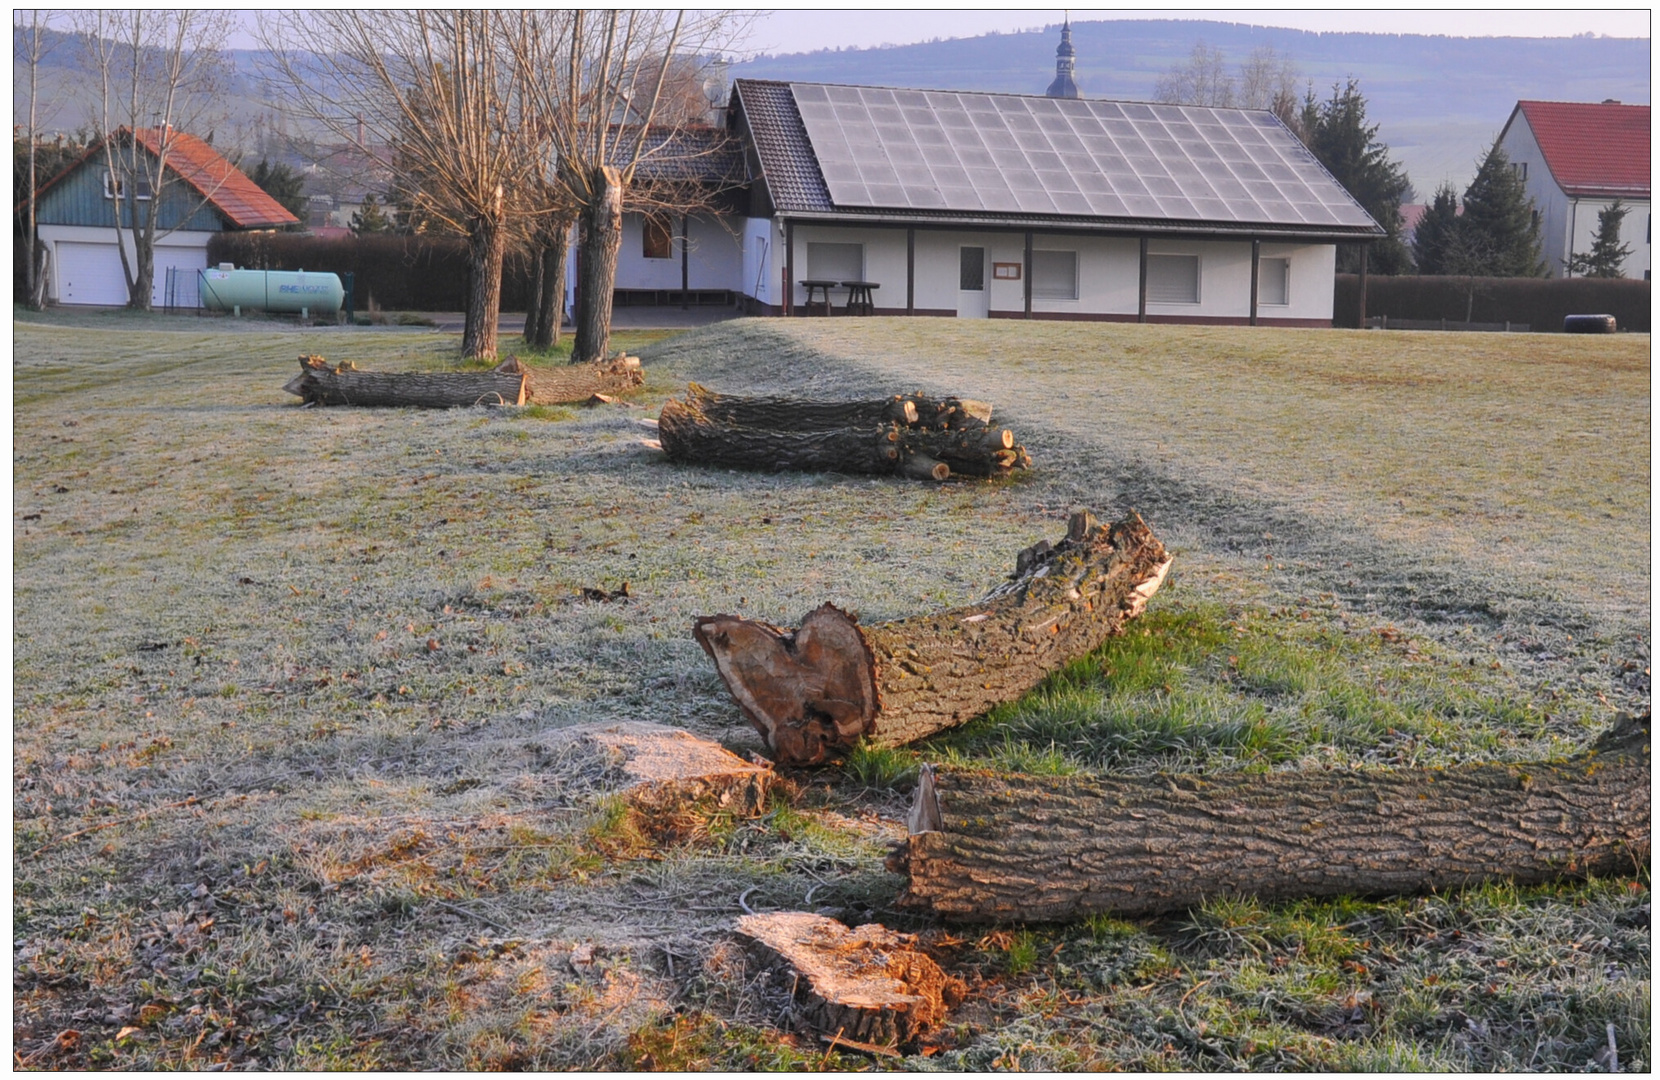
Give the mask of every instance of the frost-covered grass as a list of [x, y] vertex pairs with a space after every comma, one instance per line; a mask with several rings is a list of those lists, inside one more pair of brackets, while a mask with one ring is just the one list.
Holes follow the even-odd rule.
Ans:
[[[847, 1068], [863, 1061], [776, 1031], [779, 1001], [724, 938], [740, 909], [815, 908], [927, 930], [887, 909], [899, 880], [881, 869], [918, 759], [1051, 771], [1425, 763], [1562, 753], [1649, 697], [1649, 339], [1359, 333], [875, 319], [759, 321], [614, 342], [645, 357], [648, 383], [628, 407], [429, 412], [303, 408], [281, 391], [302, 352], [393, 371], [452, 365], [456, 336], [411, 329], [302, 330], [184, 319], [46, 315], [14, 325], [14, 1042], [30, 1066], [488, 1067]], [[1647, 874], [1629, 881], [1373, 903], [1210, 904], [1184, 919], [934, 935], [976, 990], [921, 1067], [1581, 1069], [1616, 1026], [1623, 1069], [1649, 1065]], [[855, 752], [844, 767], [797, 775], [759, 821], [717, 823], [696, 844], [651, 853], [536, 740], [549, 727], [619, 718], [665, 721], [747, 750], [761, 748], [688, 632], [693, 616], [728, 610], [786, 626], [826, 599], [876, 621], [968, 601], [1010, 570], [1015, 550], [1059, 533], [1074, 506], [1140, 510], [1177, 556], [1176, 572], [1137, 630], [987, 718], [914, 749]], [[924, 388], [990, 399], [1037, 460], [1033, 472], [995, 483], [944, 484], [675, 468], [639, 444], [639, 420], [691, 378], [723, 391], [852, 395]], [[580, 592], [626, 582], [631, 600], [596, 604]]]

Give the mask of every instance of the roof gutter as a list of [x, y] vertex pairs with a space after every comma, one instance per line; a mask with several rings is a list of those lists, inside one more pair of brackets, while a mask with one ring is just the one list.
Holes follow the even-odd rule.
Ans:
[[1357, 227], [1351, 232], [1312, 227], [1306, 231], [1271, 225], [1204, 223], [1170, 223], [1138, 220], [1095, 223], [1084, 221], [1057, 221], [1038, 218], [990, 218], [964, 215], [946, 220], [922, 219], [898, 213], [840, 213], [833, 211], [791, 211], [780, 209], [775, 212], [776, 217], [805, 223], [946, 229], [972, 228], [1016, 231], [1033, 230], [1056, 233], [1103, 233], [1135, 236], [1162, 235], [1186, 237], [1235, 236], [1250, 238], [1351, 243], [1368, 243], [1385, 238], [1387, 234], [1381, 227]]

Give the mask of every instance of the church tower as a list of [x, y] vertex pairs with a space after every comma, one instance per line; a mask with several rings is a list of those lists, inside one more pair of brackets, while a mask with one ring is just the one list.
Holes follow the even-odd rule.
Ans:
[[1081, 96], [1073, 77], [1075, 62], [1075, 50], [1071, 40], [1069, 18], [1063, 22], [1061, 42], [1057, 48], [1056, 75], [1046, 92], [1047, 96], [1057, 98], [1077, 98]]

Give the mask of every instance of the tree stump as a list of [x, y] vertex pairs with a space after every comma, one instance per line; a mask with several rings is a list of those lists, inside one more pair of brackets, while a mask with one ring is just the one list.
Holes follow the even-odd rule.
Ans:
[[954, 921], [1069, 921], [1095, 913], [1142, 916], [1191, 908], [1214, 896], [1248, 896], [1271, 902], [1311, 897], [1408, 894], [1502, 880], [1528, 885], [1568, 877], [1640, 873], [1650, 853], [1649, 718], [1622, 717], [1587, 751], [1566, 761], [1418, 769], [1358, 769], [1140, 777], [1048, 777], [924, 767], [911, 818], [912, 835], [887, 860], [890, 869], [910, 876], [900, 904]]
[[775, 979], [792, 987], [800, 1024], [832, 1043], [879, 1052], [894, 1052], [913, 1043], [919, 1035], [939, 1025], [965, 994], [961, 981], [944, 973], [932, 959], [915, 947], [915, 937], [870, 924], [853, 929], [827, 917], [800, 911], [745, 915], [738, 922], [737, 932]]
[[794, 632], [728, 614], [697, 618], [693, 631], [747, 718], [759, 730], [781, 763], [817, 764], [865, 739], [883, 747], [904, 744], [962, 723], [1029, 690], [1053, 670], [1094, 649], [1140, 613], [1166, 576], [1171, 558], [1140, 517], [1133, 513], [1110, 527], [1098, 525], [1089, 513], [1072, 514], [1067, 535], [1054, 545], [1045, 540], [1019, 553], [1011, 580], [967, 607], [861, 628], [855, 616], [828, 603], [809, 613]]
[[698, 823], [717, 811], [750, 818], [762, 813], [775, 775], [769, 765], [746, 761], [713, 742], [681, 729], [648, 722], [620, 722], [559, 728], [545, 733], [540, 740], [544, 747], [567, 759], [572, 748], [591, 758], [605, 774], [601, 789], [619, 794], [648, 832], [661, 838], [682, 838], [698, 830]]

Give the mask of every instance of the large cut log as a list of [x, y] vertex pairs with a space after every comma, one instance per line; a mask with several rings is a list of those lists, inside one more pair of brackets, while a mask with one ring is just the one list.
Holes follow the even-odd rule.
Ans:
[[936, 399], [917, 393], [863, 401], [820, 401], [778, 396], [742, 396], [717, 393], [694, 382], [688, 385], [686, 397], [711, 423], [776, 430], [816, 430], [841, 427], [882, 427], [893, 423], [926, 429], [958, 428], [971, 419], [989, 425], [991, 410], [990, 404], [956, 398]]
[[349, 361], [332, 367], [320, 356], [300, 356], [301, 374], [285, 385], [284, 390], [302, 398], [305, 404], [442, 408], [481, 405], [523, 405], [526, 400], [526, 378], [522, 373], [494, 371], [396, 373], [359, 371]]
[[497, 371], [522, 372], [526, 375], [526, 404], [571, 404], [589, 402], [595, 395], [610, 396], [621, 394], [642, 384], [643, 376], [639, 359], [620, 353], [610, 360], [548, 367], [530, 367], [514, 356], [498, 366]]
[[[672, 461], [762, 471], [833, 471], [863, 474], [903, 474], [917, 478], [944, 479], [952, 473], [974, 476], [991, 476], [1030, 466], [1030, 457], [1009, 430], [990, 428], [981, 418], [963, 411], [961, 401], [947, 407], [915, 396], [868, 403], [792, 402], [788, 399], [734, 399], [713, 395], [717, 414], [762, 423], [738, 423], [715, 419], [704, 410], [709, 394], [694, 384], [684, 400], [672, 399], [664, 403], [657, 420], [661, 447]], [[903, 422], [904, 406], [915, 407], [919, 400], [945, 426], [935, 429]], [[827, 426], [838, 416], [872, 422], [864, 425]], [[898, 419], [881, 420], [888, 413], [900, 414]]]
[[302, 398], [307, 404], [439, 408], [482, 405], [571, 404], [585, 401], [597, 394], [615, 394], [640, 385], [642, 378], [638, 359], [622, 356], [596, 364], [583, 364], [554, 368], [530, 368], [514, 357], [489, 371], [396, 373], [361, 371], [348, 361], [333, 367], [321, 356], [300, 356], [301, 374], [285, 385], [284, 390]]
[[1171, 557], [1136, 513], [1109, 527], [1082, 511], [1071, 516], [1067, 535], [1053, 546], [1045, 540], [1019, 553], [1012, 579], [970, 606], [863, 627], [854, 616], [828, 603], [809, 613], [794, 632], [726, 614], [697, 618], [693, 632], [746, 715], [782, 763], [817, 764], [865, 739], [882, 746], [900, 745], [957, 725], [1029, 690], [1056, 668], [1094, 649], [1141, 612], [1168, 572]]
[[1531, 885], [1561, 878], [1640, 873], [1650, 854], [1650, 719], [1621, 716], [1615, 726], [1582, 755], [1555, 762], [1468, 765], [1426, 769], [1356, 769], [1145, 777], [1050, 777], [924, 767], [911, 817], [912, 834], [888, 860], [889, 868], [910, 878], [900, 904], [958, 921], [1060, 921], [1100, 913], [1139, 916], [1191, 908], [1212, 897], [1238, 896], [1280, 901], [1309, 897], [1408, 894], [1502, 880]]
[[961, 1003], [965, 989], [960, 980], [945, 974], [931, 958], [916, 948], [914, 936], [869, 923], [853, 930], [832, 919], [803, 911], [745, 915], [736, 929], [765, 969], [792, 991], [799, 1023], [829, 1043], [880, 1052], [895, 1052], [943, 1021], [949, 1008]]

